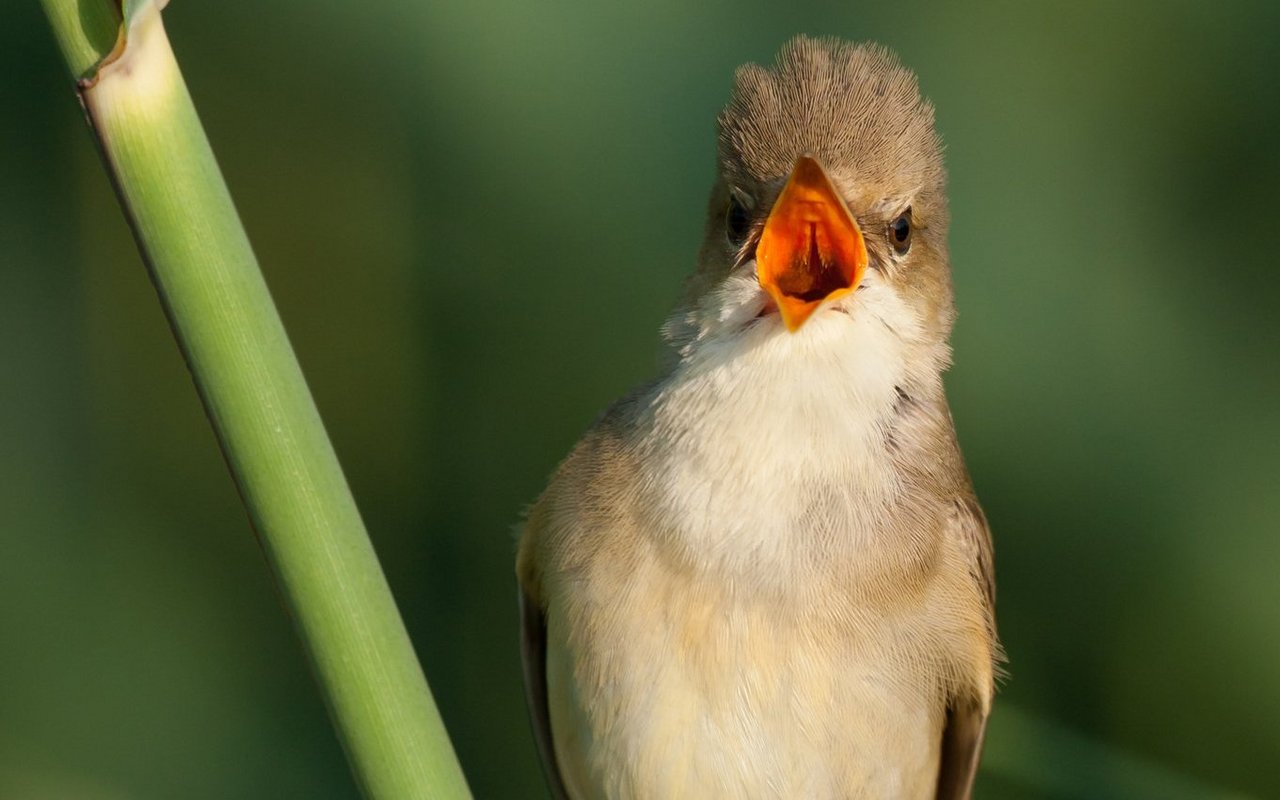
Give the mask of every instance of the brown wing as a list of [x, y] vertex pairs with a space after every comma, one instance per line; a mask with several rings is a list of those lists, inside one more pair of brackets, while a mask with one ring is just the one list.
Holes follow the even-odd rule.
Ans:
[[[522, 652], [526, 693], [533, 730], [549, 787], [555, 800], [569, 800], [571, 785], [575, 793], [588, 794], [589, 779], [579, 749], [575, 749], [571, 721], [561, 733], [561, 745], [567, 764], [557, 760], [551, 721], [550, 697], [548, 683], [548, 660], [548, 622], [559, 625], [564, 621], [549, 618], [541, 571], [554, 554], [576, 553], [579, 560], [608, 537], [594, 535], [616, 523], [619, 501], [601, 487], [630, 485], [615, 434], [620, 404], [611, 408], [577, 445], [557, 470], [544, 494], [530, 510], [519, 540], [516, 570], [519, 582], [522, 625]], [[571, 717], [577, 710], [557, 708], [556, 720], [561, 720], [560, 711]], [[590, 518], [570, 525], [567, 520], [581, 517]]]
[[532, 728], [542, 761], [544, 772], [554, 800], [569, 800], [556, 761], [549, 714], [546, 678], [546, 637], [547, 631], [545, 615], [538, 603], [521, 586], [520, 595], [522, 655], [525, 690]]
[[988, 715], [977, 701], [966, 701], [948, 710], [943, 736], [936, 800], [966, 800], [970, 797], [980, 758]]
[[[990, 706], [991, 687], [984, 687], [984, 693], [954, 698], [949, 706], [943, 733], [938, 781], [936, 795], [937, 800], [966, 800], [970, 797], [980, 758]], [[972, 576], [987, 601], [990, 641], [995, 642], [994, 610], [995, 592], [991, 537], [985, 517], [975, 498], [971, 495], [956, 500], [953, 509], [953, 530], [969, 557]]]

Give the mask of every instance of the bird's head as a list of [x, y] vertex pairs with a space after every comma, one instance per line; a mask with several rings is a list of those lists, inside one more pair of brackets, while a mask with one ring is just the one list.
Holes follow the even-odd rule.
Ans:
[[687, 307], [667, 329], [686, 352], [701, 342], [786, 337], [797, 344], [807, 337], [829, 337], [831, 326], [875, 323], [890, 331], [904, 348], [934, 351], [941, 367], [954, 314], [946, 242], [948, 216], [940, 141], [934, 127], [932, 106], [920, 97], [915, 77], [888, 51], [876, 45], [797, 37], [784, 46], [773, 69], [750, 64], [738, 69], [732, 97], [719, 118], [718, 177], [710, 199], [706, 232]]

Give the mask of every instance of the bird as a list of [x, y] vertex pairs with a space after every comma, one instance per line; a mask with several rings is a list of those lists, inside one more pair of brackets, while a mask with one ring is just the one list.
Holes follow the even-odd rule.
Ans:
[[997, 635], [991, 536], [960, 450], [943, 383], [955, 313], [947, 240], [949, 216], [940, 136], [914, 74], [879, 44], [797, 36], [782, 46], [772, 66], [739, 66], [729, 101], [718, 117], [717, 175], [707, 208], [705, 235], [684, 298], [662, 329], [668, 354], [657, 375], [609, 407], [563, 460], [521, 523], [516, 556], [526, 696], [551, 792], [567, 800], [713, 798], [969, 798], [1003, 658]]

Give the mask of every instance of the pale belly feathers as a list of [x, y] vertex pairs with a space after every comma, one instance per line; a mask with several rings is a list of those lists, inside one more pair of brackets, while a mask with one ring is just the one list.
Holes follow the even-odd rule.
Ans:
[[595, 598], [569, 612], [587, 615], [575, 629], [591, 632], [589, 646], [567, 641], [557, 613], [550, 614], [548, 665], [549, 704], [558, 762], [574, 799], [724, 798], [922, 798], [930, 795], [936, 776], [945, 703], [938, 668], [927, 655], [935, 645], [927, 634], [912, 641], [911, 631], [927, 631], [924, 608], [881, 621], [829, 602], [805, 609], [803, 603], [736, 599], [665, 571], [659, 562], [631, 566], [629, 580], [601, 580], [612, 596]]

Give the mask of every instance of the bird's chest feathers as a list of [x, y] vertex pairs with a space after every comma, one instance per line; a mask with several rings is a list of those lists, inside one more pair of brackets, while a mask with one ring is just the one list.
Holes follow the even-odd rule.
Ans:
[[653, 390], [642, 426], [647, 511], [654, 516], [649, 529], [659, 532], [685, 557], [706, 568], [742, 575], [746, 571], [790, 581], [808, 564], [871, 546], [900, 487], [886, 439], [906, 365], [900, 343], [879, 323], [834, 313], [812, 320], [800, 333], [779, 335], [777, 330], [752, 330], [726, 342], [709, 344], [682, 361], [669, 380]]
[[623, 571], [621, 565], [599, 565], [602, 570], [618, 570], [610, 579], [589, 584], [609, 591], [591, 598], [593, 646], [577, 649], [552, 632], [552, 650], [580, 652], [576, 676], [566, 667], [551, 682], [554, 707], [585, 709], [581, 723], [566, 714], [560, 728], [585, 738], [563, 747], [562, 763], [582, 765], [583, 783], [597, 783], [600, 797], [920, 797], [936, 773], [937, 744], [942, 722], [941, 689], [918, 650], [894, 644], [926, 628], [925, 611], [901, 611], [893, 619], [870, 617], [852, 623], [833, 586], [812, 586], [812, 597], [746, 598], [687, 575], [674, 575], [661, 562], [643, 561]]

